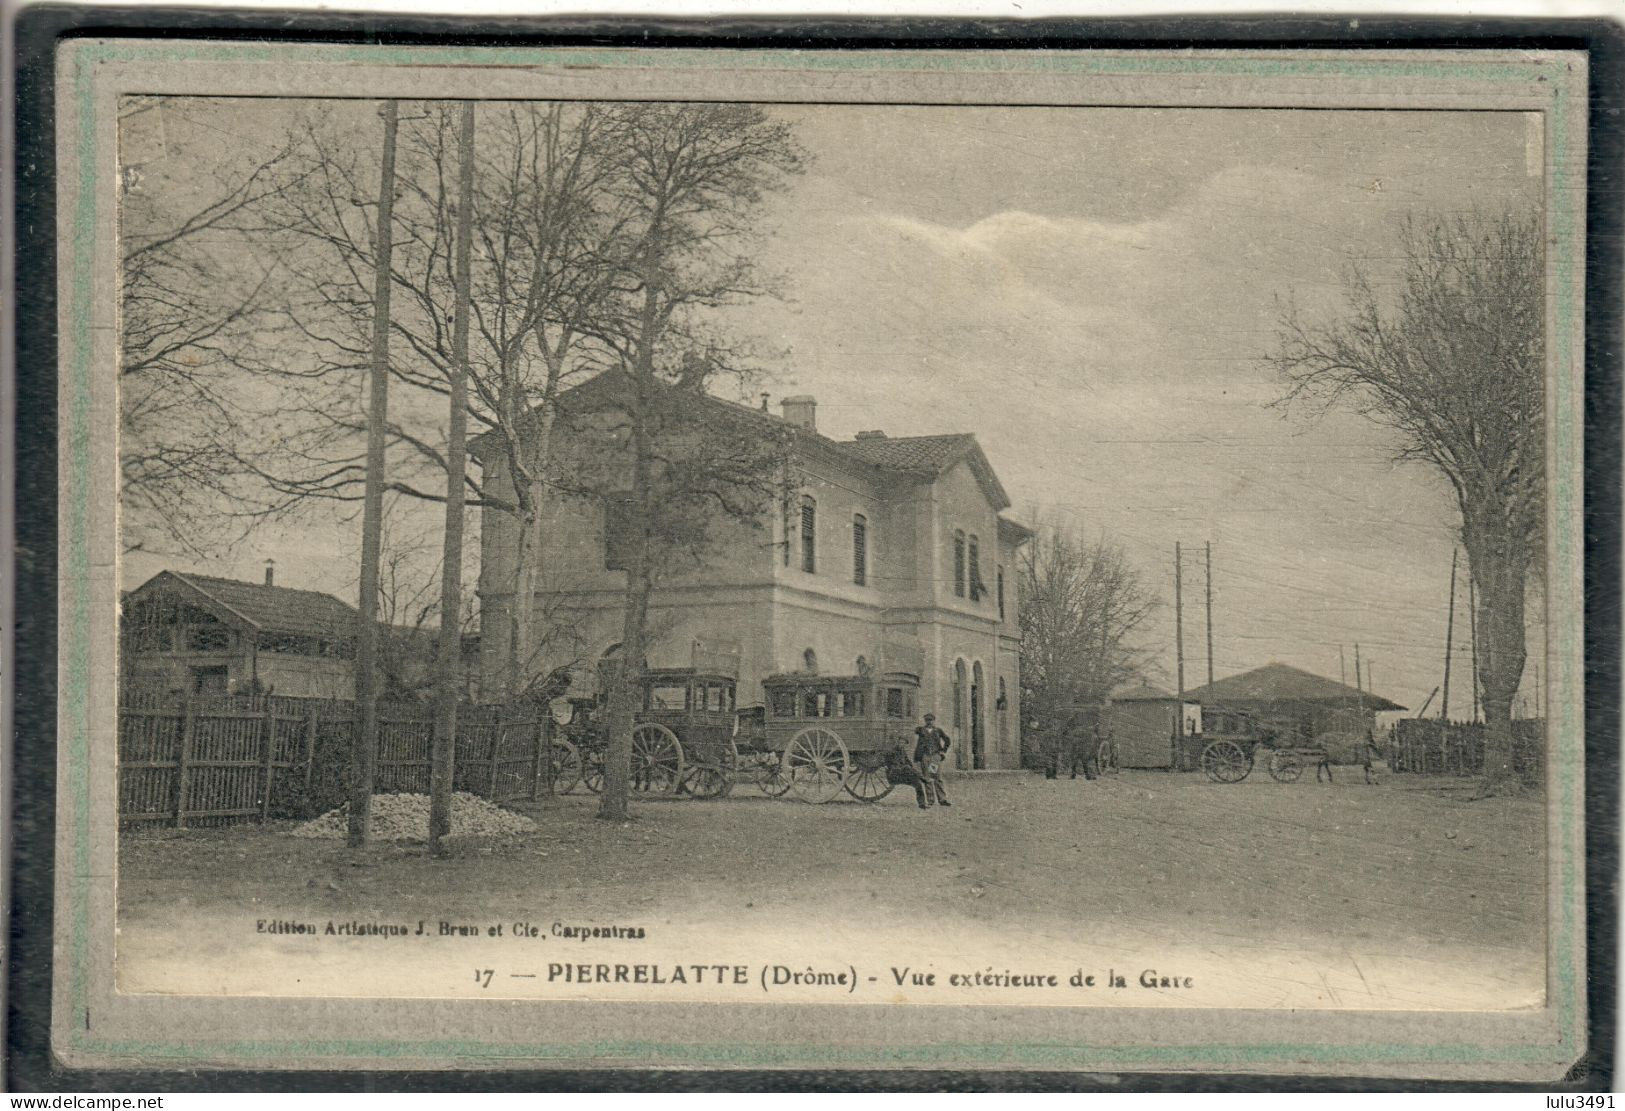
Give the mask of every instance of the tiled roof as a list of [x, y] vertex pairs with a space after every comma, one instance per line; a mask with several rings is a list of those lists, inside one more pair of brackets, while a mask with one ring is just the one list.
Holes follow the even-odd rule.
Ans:
[[837, 442], [837, 446], [844, 452], [872, 465], [930, 476], [938, 475], [975, 446], [975, 436], [968, 433], [942, 435], [905, 437], [877, 437]]
[[[963, 458], [967, 460], [997, 509], [1007, 508], [1011, 503], [972, 433], [903, 437], [870, 436], [852, 440], [835, 440], [818, 432], [800, 427], [775, 414], [727, 400], [708, 393], [684, 391], [668, 382], [657, 382], [669, 395], [711, 406], [715, 410], [748, 421], [760, 421], [770, 428], [792, 427], [800, 443], [812, 442], [854, 461], [893, 472], [934, 479]], [[561, 413], [576, 405], [588, 409], [609, 399], [627, 388], [627, 376], [621, 372], [609, 369], [559, 394], [558, 403]], [[470, 441], [470, 449], [477, 458], [482, 456], [493, 433], [486, 433]]]
[[1324, 678], [1288, 665], [1273, 662], [1254, 670], [1225, 678], [1187, 692], [1187, 699], [1211, 706], [1232, 702], [1339, 702], [1354, 703], [1362, 699], [1365, 706], [1375, 710], [1402, 710], [1406, 708], [1367, 691], [1363, 693], [1354, 687]]
[[302, 635], [340, 638], [353, 636], [358, 615], [356, 609], [330, 594], [189, 573], [164, 572], [190, 585], [246, 621], [265, 631]]

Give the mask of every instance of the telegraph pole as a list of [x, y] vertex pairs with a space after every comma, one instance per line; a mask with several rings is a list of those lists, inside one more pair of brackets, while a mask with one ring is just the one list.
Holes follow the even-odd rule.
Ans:
[[432, 755], [429, 836], [431, 854], [440, 854], [450, 829], [461, 663], [462, 556], [465, 502], [468, 348], [471, 289], [471, 246], [473, 191], [474, 100], [463, 101], [459, 145], [459, 191], [456, 229], [452, 376], [450, 384], [447, 480], [437, 667], [439, 671], [439, 702]]
[[1182, 572], [1180, 543], [1176, 541], [1175, 549], [1176, 565], [1176, 650], [1178, 696], [1182, 707], [1185, 691], [1183, 635], [1182, 624]]
[[1447, 638], [1441, 706], [1441, 721], [1448, 721], [1451, 663], [1453, 643], [1453, 627], [1458, 551], [1453, 550], [1447, 629]]
[[369, 834], [371, 800], [376, 770], [378, 735], [377, 709], [378, 589], [385, 455], [385, 426], [387, 419], [393, 204], [398, 116], [398, 102], [388, 99], [380, 109], [384, 127], [378, 210], [376, 222], [375, 278], [366, 467], [355, 674], [356, 728], [352, 746], [352, 774], [347, 842], [352, 849], [364, 846]]
[[1340, 682], [1345, 686], [1347, 685], [1346, 681], [1347, 677], [1346, 672], [1346, 659], [1344, 646], [1340, 644], [1339, 649], [1340, 675]]
[[1206, 616], [1207, 682], [1210, 687], [1214, 681], [1213, 639], [1212, 618], [1212, 578], [1211, 541], [1205, 543], [1206, 567]]
[[1472, 689], [1472, 720], [1476, 724], [1480, 718], [1480, 693], [1478, 657], [1477, 653], [1478, 643], [1476, 621], [1476, 590], [1473, 576], [1470, 571], [1468, 578], [1469, 590], [1469, 605], [1472, 673], [1473, 684]]

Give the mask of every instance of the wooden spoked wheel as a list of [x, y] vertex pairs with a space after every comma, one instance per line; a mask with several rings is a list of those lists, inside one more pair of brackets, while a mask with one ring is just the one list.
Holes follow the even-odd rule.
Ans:
[[1115, 740], [1108, 739], [1101, 742], [1097, 750], [1097, 772], [1101, 775], [1117, 774], [1120, 770], [1119, 760]]
[[595, 748], [587, 751], [582, 762], [581, 784], [594, 794], [601, 794], [603, 789], [604, 775], [604, 749]]
[[851, 770], [845, 782], [845, 790], [857, 800], [867, 803], [876, 803], [890, 794], [894, 786], [886, 772], [883, 758], [878, 753], [864, 753], [854, 755]]
[[723, 746], [715, 746], [704, 752], [685, 770], [681, 791], [697, 799], [712, 799], [725, 796], [731, 791], [735, 781], [738, 759], [737, 747], [731, 739]]
[[676, 735], [668, 728], [657, 723], [644, 723], [634, 727], [632, 735], [630, 770], [632, 791], [648, 794], [672, 794], [683, 780], [684, 761], [682, 747]]
[[1290, 783], [1296, 781], [1302, 774], [1304, 767], [1303, 760], [1293, 752], [1271, 752], [1267, 765], [1267, 770], [1273, 779], [1282, 783]]
[[783, 796], [791, 788], [791, 781], [781, 758], [776, 758], [758, 765], [757, 786], [766, 796], [775, 798]]
[[683, 783], [682, 792], [696, 799], [712, 799], [720, 797], [728, 791], [731, 785], [731, 779], [718, 767], [709, 764], [693, 765], [686, 771]]
[[551, 742], [549, 752], [551, 789], [554, 794], [561, 795], [569, 794], [582, 780], [583, 770], [581, 755], [574, 745], [567, 741], [556, 739]]
[[1203, 750], [1201, 757], [1202, 769], [1209, 779], [1218, 783], [1235, 783], [1245, 779], [1252, 769], [1252, 758], [1241, 745], [1232, 741], [1215, 741], [1208, 744]]
[[842, 793], [851, 767], [846, 748], [840, 737], [831, 730], [820, 727], [810, 727], [796, 734], [785, 750], [782, 763], [792, 791], [805, 802], [820, 804], [829, 802]]

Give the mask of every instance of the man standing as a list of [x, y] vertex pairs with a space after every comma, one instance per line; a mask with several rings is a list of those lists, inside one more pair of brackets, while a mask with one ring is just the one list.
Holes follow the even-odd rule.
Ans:
[[951, 805], [947, 799], [940, 773], [942, 760], [950, 744], [949, 736], [936, 726], [934, 715], [926, 714], [924, 720], [925, 724], [916, 730], [916, 743], [913, 756], [925, 783], [925, 796], [927, 806], [934, 796], [936, 802], [945, 807]]

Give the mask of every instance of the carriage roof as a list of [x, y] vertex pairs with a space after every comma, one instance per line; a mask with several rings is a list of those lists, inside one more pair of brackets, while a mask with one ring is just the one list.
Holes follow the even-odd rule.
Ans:
[[691, 667], [685, 668], [669, 668], [647, 669], [641, 673], [641, 681], [646, 684], [679, 682], [691, 680], [720, 683], [733, 685], [738, 683], [735, 676], [719, 672], [702, 671]]
[[849, 688], [902, 685], [916, 687], [920, 685], [920, 678], [912, 673], [900, 672], [873, 673], [866, 675], [829, 675], [806, 672], [789, 672], [770, 675], [763, 679], [763, 689], [792, 686], [803, 687], [834, 687]]

